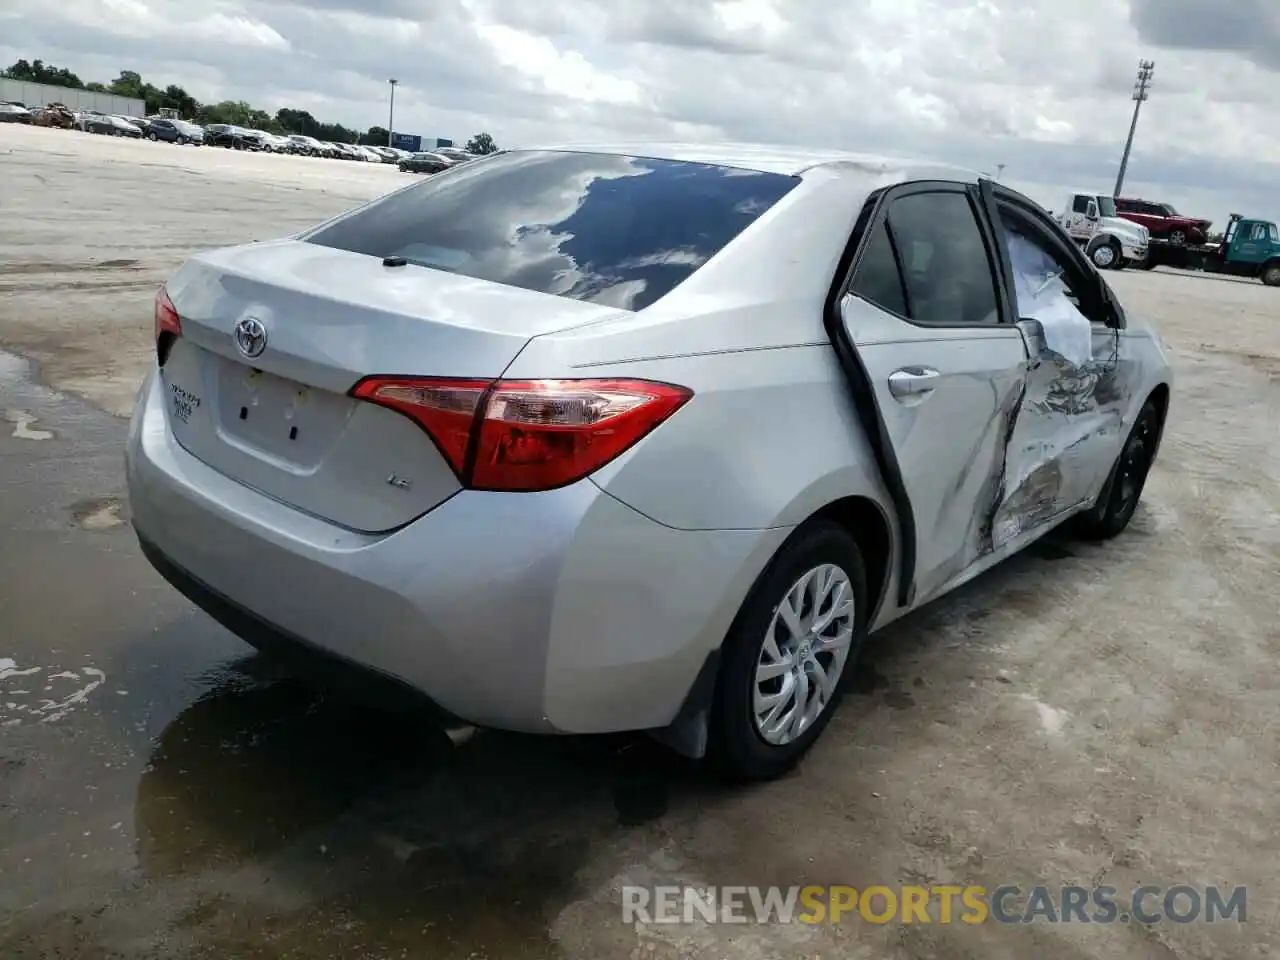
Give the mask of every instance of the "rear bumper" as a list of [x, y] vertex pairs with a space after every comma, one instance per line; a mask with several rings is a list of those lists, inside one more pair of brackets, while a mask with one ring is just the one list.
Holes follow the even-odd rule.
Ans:
[[125, 457], [133, 523], [150, 560], [173, 584], [231, 629], [255, 645], [315, 651], [412, 688], [455, 717], [479, 725], [532, 732], [592, 733], [663, 727], [674, 719], [709, 653], [718, 646], [750, 585], [789, 531], [679, 531], [657, 524], [610, 497], [589, 481], [540, 494], [460, 493], [417, 521], [391, 534], [369, 535], [347, 531], [257, 493], [193, 458], [174, 440], [154, 374], [144, 384], [130, 427]]
[[257, 649], [288, 665], [299, 675], [355, 695], [377, 706], [434, 709], [443, 723], [450, 724], [458, 720], [424, 696], [422, 692], [399, 680], [317, 646], [302, 638], [287, 633], [209, 587], [189, 572], [176, 565], [164, 552], [144, 536], [138, 535], [139, 545], [145, 557], [167, 582], [224, 627]]

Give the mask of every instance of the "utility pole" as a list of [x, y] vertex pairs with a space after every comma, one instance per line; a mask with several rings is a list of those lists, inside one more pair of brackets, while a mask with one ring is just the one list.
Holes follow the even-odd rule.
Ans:
[[390, 87], [390, 102], [388, 132], [388, 141], [387, 146], [392, 148], [394, 136], [394, 100], [396, 87], [399, 81], [394, 78], [388, 80]]
[[1120, 197], [1142, 104], [1148, 99], [1155, 63], [1150, 60], [1140, 60], [1132, 96], [1135, 106], [1112, 197]]

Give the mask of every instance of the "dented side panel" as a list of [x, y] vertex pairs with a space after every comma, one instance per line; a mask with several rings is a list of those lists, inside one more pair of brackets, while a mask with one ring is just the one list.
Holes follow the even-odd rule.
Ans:
[[1028, 349], [1040, 355], [1030, 363], [1024, 392], [1011, 433], [1003, 479], [992, 515], [990, 549], [996, 549], [1096, 496], [1117, 455], [1124, 435], [1125, 391], [1121, 389], [1121, 365], [1116, 331], [1096, 326], [1091, 332], [1092, 356], [1080, 367], [1033, 342]]
[[[839, 316], [827, 325], [834, 344], [852, 355], [842, 358], [859, 408], [874, 415], [873, 425], [891, 449], [877, 458], [898, 509], [911, 512], [897, 524], [902, 534], [902, 610], [912, 608], [950, 589], [1035, 539], [1067, 516], [1092, 504], [1103, 488], [1139, 408], [1155, 388], [1170, 381], [1167, 352], [1157, 336], [1143, 324], [1129, 321], [1104, 287], [1100, 293], [1090, 285], [1098, 276], [1067, 240], [1051, 232], [1033, 242], [996, 212], [996, 201], [984, 193], [989, 224], [994, 222], [999, 263], [994, 266], [1002, 288], [1000, 323], [924, 328], [848, 293], [839, 302]], [[897, 376], [913, 380], [928, 370], [933, 388], [916, 397], [893, 390]], [[1030, 235], [1050, 222], [1028, 203]]]
[[1002, 484], [991, 513], [991, 550], [999, 548], [1093, 498], [1101, 486], [1123, 437], [1124, 392], [1120, 387], [1119, 339], [1116, 330], [1089, 321], [1063, 278], [1063, 268], [1045, 249], [1006, 221], [1001, 232], [1011, 268], [1019, 328], [1026, 340], [1029, 359], [1024, 392], [1011, 429]]

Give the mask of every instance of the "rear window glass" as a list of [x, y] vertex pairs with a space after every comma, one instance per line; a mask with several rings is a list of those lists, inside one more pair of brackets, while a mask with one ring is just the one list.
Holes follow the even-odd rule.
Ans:
[[550, 294], [634, 310], [643, 309], [675, 288], [800, 182], [791, 176], [704, 164], [598, 154], [551, 151], [515, 151], [459, 166], [376, 202], [303, 238], [312, 243], [376, 257], [401, 256], [411, 263]]

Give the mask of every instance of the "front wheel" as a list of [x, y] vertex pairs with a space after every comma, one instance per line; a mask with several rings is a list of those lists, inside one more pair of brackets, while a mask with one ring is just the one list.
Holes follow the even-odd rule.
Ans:
[[1148, 399], [1141, 410], [1096, 504], [1089, 510], [1077, 516], [1074, 523], [1076, 533], [1084, 539], [1099, 541], [1115, 537], [1127, 527], [1135, 512], [1154, 458], [1159, 430], [1159, 413], [1154, 402]]
[[754, 586], [726, 637], [710, 722], [708, 760], [733, 780], [754, 781], [773, 779], [789, 771], [817, 740], [834, 713], [865, 636], [868, 608], [865, 568], [856, 540], [841, 527], [823, 520], [801, 527], [784, 546]]
[[1169, 242], [1175, 246], [1183, 246], [1186, 242], [1186, 235], [1184, 231], [1180, 230], [1175, 230], [1169, 234]]
[[1267, 265], [1263, 270], [1261, 279], [1264, 284], [1270, 286], [1280, 286], [1280, 262], [1275, 262]]
[[1119, 263], [1122, 254], [1119, 245], [1113, 239], [1096, 245], [1091, 252], [1090, 257], [1094, 265], [1100, 270], [1113, 269]]

